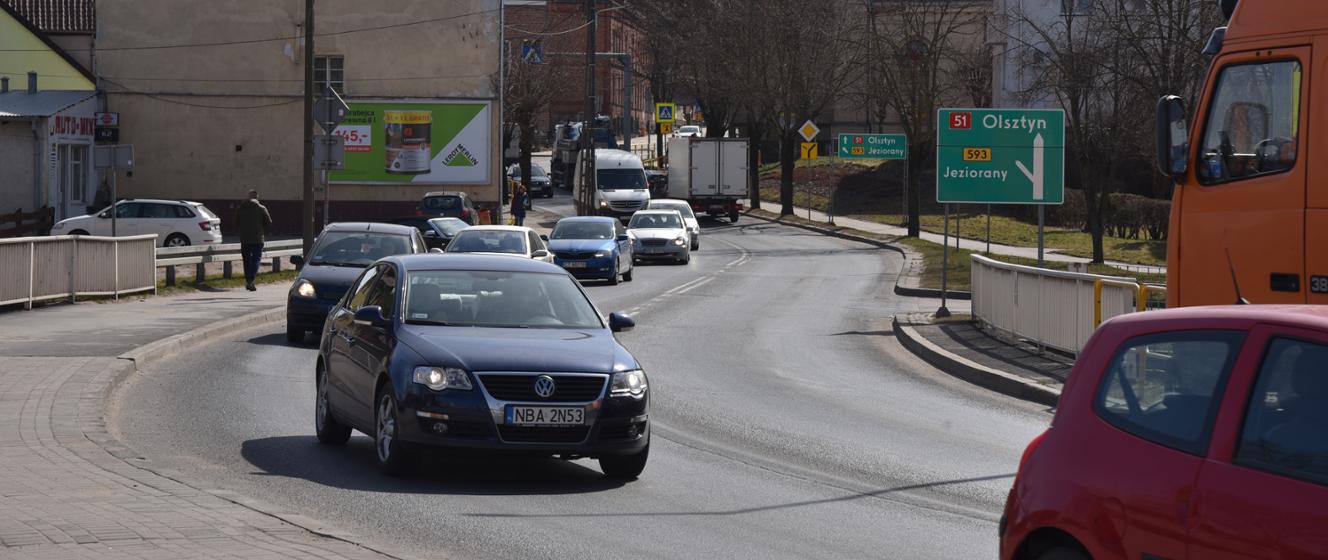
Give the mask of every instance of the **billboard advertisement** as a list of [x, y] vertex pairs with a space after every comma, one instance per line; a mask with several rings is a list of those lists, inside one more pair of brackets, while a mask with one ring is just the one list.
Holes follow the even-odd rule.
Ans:
[[491, 158], [491, 103], [484, 101], [348, 101], [349, 114], [333, 133], [345, 139], [345, 161], [343, 170], [329, 172], [329, 182], [347, 184], [487, 184], [490, 178]]

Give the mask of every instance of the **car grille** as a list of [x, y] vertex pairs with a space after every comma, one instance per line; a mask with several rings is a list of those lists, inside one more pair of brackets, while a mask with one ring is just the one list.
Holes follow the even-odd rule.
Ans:
[[668, 240], [662, 239], [643, 239], [641, 242], [643, 246], [656, 247], [660, 247], [665, 246], [668, 242]]
[[536, 374], [527, 375], [479, 375], [480, 380], [490, 395], [497, 399], [507, 401], [566, 402], [586, 402], [596, 400], [602, 393], [606, 380], [606, 376], [583, 376], [551, 375], [555, 383], [555, 393], [548, 398], [539, 397], [534, 390]]
[[330, 300], [340, 300], [344, 295], [347, 290], [343, 289], [339, 290], [324, 290], [318, 293], [319, 299]]
[[617, 210], [640, 210], [646, 205], [646, 201], [610, 201], [609, 204], [612, 209]]
[[594, 252], [556, 252], [555, 254], [558, 258], [566, 260], [586, 260], [594, 258]]
[[498, 428], [500, 436], [506, 442], [560, 443], [578, 443], [586, 440], [591, 426], [561, 427], [540, 427], [500, 425]]

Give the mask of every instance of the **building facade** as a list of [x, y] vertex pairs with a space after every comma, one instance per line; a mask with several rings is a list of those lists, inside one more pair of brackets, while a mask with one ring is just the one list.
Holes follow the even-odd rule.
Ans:
[[[302, 229], [303, 157], [303, 86], [306, 27], [302, 0], [266, 0], [262, 2], [181, 2], [177, 0], [97, 0], [95, 68], [106, 111], [119, 114], [120, 143], [134, 144], [135, 169], [118, 180], [121, 196], [197, 200], [221, 214], [224, 232], [229, 234], [234, 208], [250, 188], [259, 191], [280, 233], [296, 233]], [[466, 191], [483, 206], [498, 206], [500, 177], [498, 75], [500, 56], [500, 0], [384, 0], [369, 4], [351, 0], [319, 0], [314, 19], [315, 94], [331, 87], [352, 109], [335, 133], [346, 141], [345, 170], [327, 172], [328, 190], [319, 189], [317, 223], [324, 223], [323, 198], [328, 197], [331, 221], [380, 220], [414, 213], [424, 193], [442, 189]]]

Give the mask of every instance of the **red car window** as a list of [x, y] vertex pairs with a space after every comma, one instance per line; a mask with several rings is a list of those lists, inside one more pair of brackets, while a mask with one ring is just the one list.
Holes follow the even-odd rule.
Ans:
[[1251, 394], [1240, 441], [1235, 458], [1236, 463], [1266, 471], [1328, 486], [1328, 345], [1278, 337], [1270, 343], [1258, 375], [1256, 388]]
[[1112, 360], [1099, 388], [1095, 404], [1098, 415], [1118, 428], [1153, 442], [1197, 455], [1206, 453], [1212, 426], [1226, 381], [1245, 334], [1228, 330], [1167, 333], [1137, 337], [1126, 342]]

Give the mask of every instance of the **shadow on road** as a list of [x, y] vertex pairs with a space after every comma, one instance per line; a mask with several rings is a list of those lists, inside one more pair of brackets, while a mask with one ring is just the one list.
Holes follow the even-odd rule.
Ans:
[[506, 455], [467, 454], [462, 457], [444, 455], [444, 451], [426, 450], [420, 457], [420, 468], [414, 477], [394, 478], [380, 473], [375, 463], [372, 441], [366, 437], [355, 437], [345, 446], [321, 445], [312, 435], [274, 437], [248, 440], [241, 444], [241, 455], [258, 470], [253, 475], [298, 478], [326, 486], [358, 491], [448, 495], [545, 495], [578, 494], [607, 491], [623, 486], [623, 482], [607, 479], [599, 471], [574, 463], [550, 458]]

